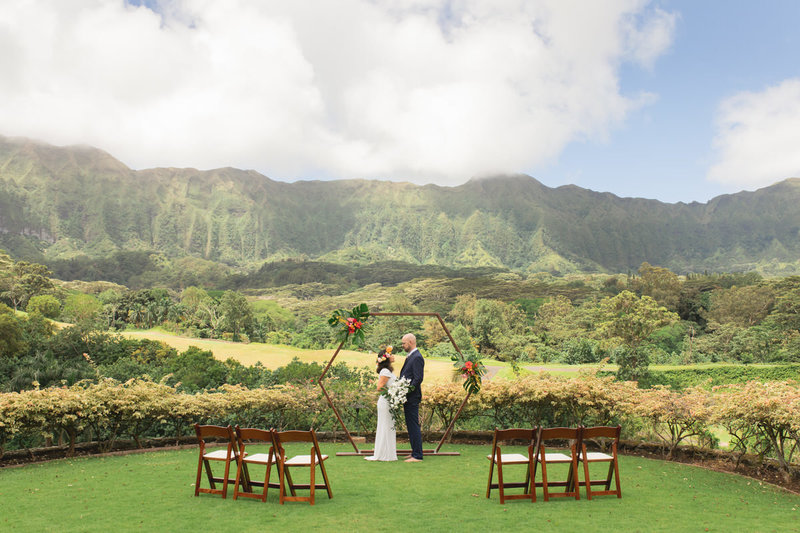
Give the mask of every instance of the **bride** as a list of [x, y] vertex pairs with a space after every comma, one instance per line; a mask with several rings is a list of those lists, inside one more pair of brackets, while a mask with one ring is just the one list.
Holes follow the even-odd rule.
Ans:
[[[374, 455], [366, 457], [365, 460], [382, 461], [396, 461], [396, 433], [388, 401], [383, 395], [379, 395], [377, 403], [377, 423], [374, 450]], [[379, 375], [377, 390], [381, 391], [384, 387], [388, 387], [397, 379], [393, 372], [392, 364], [396, 358], [392, 353], [392, 346], [388, 346], [378, 352], [376, 370]]]

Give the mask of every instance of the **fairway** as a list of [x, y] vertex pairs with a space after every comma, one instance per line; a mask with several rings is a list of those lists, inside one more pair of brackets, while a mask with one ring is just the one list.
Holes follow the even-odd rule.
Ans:
[[[289, 346], [258, 343], [240, 343], [221, 340], [205, 339], [178, 336], [158, 330], [122, 332], [123, 336], [133, 339], [148, 339], [160, 341], [182, 352], [192, 346], [212, 352], [215, 358], [222, 361], [232, 358], [249, 367], [259, 362], [267, 369], [274, 370], [288, 364], [295, 358], [306, 363], [316, 362], [325, 365], [333, 356], [335, 349], [315, 350], [307, 350]], [[429, 383], [439, 383], [451, 381], [453, 373], [453, 363], [449, 360], [426, 358], [425, 369], [425, 381]], [[349, 350], [341, 350], [337, 356], [335, 363], [343, 362], [354, 367], [374, 368], [374, 354]], [[397, 354], [395, 365], [395, 374], [399, 373], [405, 359], [403, 355]]]

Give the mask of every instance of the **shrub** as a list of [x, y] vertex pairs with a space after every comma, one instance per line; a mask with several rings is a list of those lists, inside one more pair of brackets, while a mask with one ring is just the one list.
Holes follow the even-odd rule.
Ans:
[[37, 312], [47, 318], [54, 319], [58, 318], [61, 311], [61, 304], [58, 299], [51, 295], [38, 295], [30, 298], [26, 309], [28, 313]]

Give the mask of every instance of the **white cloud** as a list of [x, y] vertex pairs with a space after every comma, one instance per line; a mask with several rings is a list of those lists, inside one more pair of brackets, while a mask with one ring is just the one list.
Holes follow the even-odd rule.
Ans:
[[675, 17], [638, 0], [591, 2], [555, 0], [414, 0], [263, 1], [253, 0], [163, 0], [156, 11], [106, 0], [8, 0], [0, 4], [0, 134], [28, 136], [59, 144], [87, 143], [106, 150], [132, 167], [171, 166], [254, 168], [272, 177], [377, 177], [454, 185], [481, 173], [525, 171], [553, 160], [572, 140], [602, 137], [647, 98], [622, 96], [617, 71], [624, 60], [648, 66], [671, 44]]
[[776, 86], [768, 88], [759, 93], [744, 92], [727, 99], [720, 105], [717, 121], [717, 133], [714, 142], [719, 161], [709, 169], [708, 176], [711, 180], [727, 184], [751, 188], [768, 185], [787, 178], [800, 176], [800, 152], [797, 148], [797, 139], [800, 132], [800, 79], [789, 79]]
[[657, 8], [652, 13], [648, 13], [648, 17], [634, 16], [630, 17], [627, 34], [628, 38], [627, 46], [629, 57], [637, 63], [648, 69], [652, 69], [657, 58], [671, 45], [677, 21], [680, 16], [676, 13], [669, 13]]

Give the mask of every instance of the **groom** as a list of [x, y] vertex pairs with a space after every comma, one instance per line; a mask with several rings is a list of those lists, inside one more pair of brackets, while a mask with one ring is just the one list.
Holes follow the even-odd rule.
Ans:
[[411, 456], [405, 462], [418, 462], [423, 460], [421, 430], [419, 420], [419, 406], [421, 402], [421, 384], [424, 378], [424, 360], [416, 345], [416, 339], [413, 334], [409, 333], [402, 337], [401, 345], [407, 356], [400, 373], [400, 377], [409, 379], [413, 389], [409, 393], [404, 407], [404, 411], [411, 449]]

